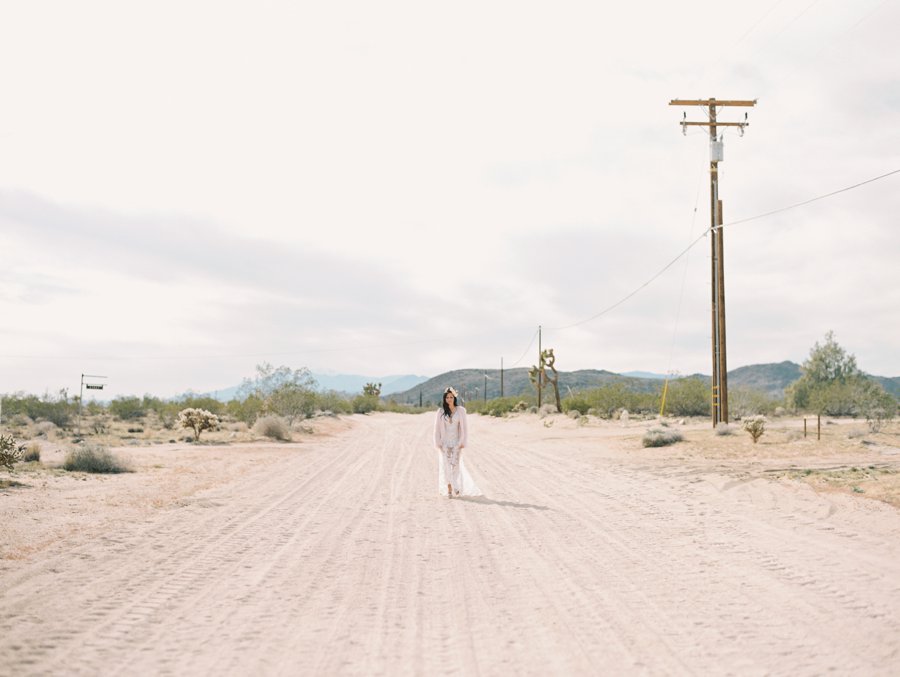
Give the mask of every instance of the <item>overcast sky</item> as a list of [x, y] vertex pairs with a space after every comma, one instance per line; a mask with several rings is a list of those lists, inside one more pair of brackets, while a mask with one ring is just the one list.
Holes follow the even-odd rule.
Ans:
[[[779, 209], [900, 169], [900, 2], [890, 0], [764, 0], [756, 5], [729, 0], [629, 3], [567, 2], [199, 2], [34, 2], [5, 3], [0, 30], [0, 333], [0, 392], [78, 391], [81, 373], [109, 376], [105, 396], [216, 390], [240, 383], [260, 362], [374, 376], [403, 373], [434, 375], [453, 369], [528, 366], [536, 362], [538, 325], [560, 369], [710, 373], [708, 240], [704, 238], [658, 278], [609, 312], [586, 322], [646, 283], [709, 227], [708, 135], [701, 127], [682, 135], [679, 120], [704, 120], [704, 110], [668, 106], [672, 98], [758, 99], [745, 135], [726, 133], [720, 185], [726, 223]], [[819, 201], [725, 230], [729, 368], [788, 359], [801, 363], [829, 329], [870, 374], [900, 376], [900, 173]], [[741, 120], [746, 109], [721, 110], [719, 120]]]

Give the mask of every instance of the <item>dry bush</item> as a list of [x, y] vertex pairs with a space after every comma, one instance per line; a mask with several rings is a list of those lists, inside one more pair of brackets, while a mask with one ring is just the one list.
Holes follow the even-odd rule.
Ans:
[[538, 412], [540, 418], [542, 419], [549, 415], [558, 413], [556, 406], [552, 404], [543, 404]]
[[57, 430], [57, 426], [51, 421], [41, 421], [34, 426], [34, 436], [48, 438]]
[[716, 436], [730, 436], [734, 434], [734, 428], [727, 423], [723, 423], [716, 426], [715, 431]]
[[243, 421], [239, 421], [228, 424], [227, 428], [230, 432], [245, 433], [249, 431], [249, 426]]
[[266, 416], [257, 420], [253, 428], [256, 433], [272, 439], [283, 441], [291, 441], [291, 435], [290, 428], [285, 420], [277, 416]]
[[132, 472], [131, 466], [122, 459], [114, 455], [108, 448], [98, 445], [89, 444], [70, 450], [67, 454], [63, 466], [64, 470], [103, 474], [108, 474]]
[[664, 427], [655, 427], [648, 430], [644, 435], [642, 439], [642, 445], [645, 447], [657, 447], [670, 445], [683, 440], [681, 433]]
[[40, 462], [41, 444], [35, 441], [27, 445], [22, 458], [22, 462]]

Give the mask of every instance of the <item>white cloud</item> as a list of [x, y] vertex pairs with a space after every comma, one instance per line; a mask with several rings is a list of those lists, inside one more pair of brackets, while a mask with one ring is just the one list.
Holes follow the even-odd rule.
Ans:
[[[590, 2], [535, 3], [479, 2], [437, 8], [397, 0], [386, 3], [162, 2], [140, 8], [116, 2], [20, 3], [8, 12], [0, 31], [5, 107], [0, 121], [0, 246], [14, 254], [2, 278], [2, 390], [58, 388], [95, 358], [94, 367], [117, 372], [122, 391], [161, 393], [228, 386], [248, 374], [260, 359], [368, 374], [439, 371], [516, 360], [539, 323], [546, 327], [562, 367], [708, 371], [706, 241], [651, 285], [604, 317], [555, 334], [550, 328], [588, 319], [640, 285], [709, 224], [704, 133], [679, 134], [680, 109], [666, 105], [675, 97], [760, 98], [745, 138], [727, 135], [721, 187], [727, 221], [758, 214], [900, 168], [900, 84], [896, 75], [898, 9], [890, 3], [789, 0], [767, 7], [707, 0], [609, 8]], [[802, 358], [829, 328], [869, 372], [897, 375], [898, 294], [897, 176], [806, 207], [736, 227], [726, 235], [729, 365]]]

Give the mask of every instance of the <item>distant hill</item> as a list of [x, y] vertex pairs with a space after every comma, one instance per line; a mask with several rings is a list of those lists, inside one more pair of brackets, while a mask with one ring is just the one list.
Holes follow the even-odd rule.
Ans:
[[621, 374], [622, 376], [638, 378], [649, 379], [663, 380], [666, 378], [666, 374], [662, 374], [650, 372], [640, 371], [631, 371], [627, 372], [622, 372]]
[[[421, 402], [437, 406], [446, 387], [450, 385], [454, 386], [466, 400], [479, 399], [483, 398], [486, 384], [488, 399], [500, 396], [500, 369], [463, 369], [448, 372], [427, 380], [406, 391], [394, 394], [391, 398], [399, 403], [418, 404], [421, 396]], [[576, 391], [599, 387], [616, 382], [622, 382], [634, 390], [650, 392], [658, 388], [661, 383], [656, 379], [644, 379], [628, 377], [603, 370], [581, 370], [572, 372], [559, 372], [560, 395], [566, 395], [569, 389]], [[503, 371], [503, 395], [508, 396], [518, 396], [533, 390], [528, 374], [528, 368], [517, 368]]]
[[886, 391], [896, 397], [900, 398], [900, 377], [893, 377], [871, 376], [874, 380], [881, 384]]
[[[382, 383], [382, 395], [401, 403], [418, 404], [421, 392], [422, 402], [437, 405], [445, 387], [452, 384], [469, 400], [483, 397], [486, 383], [488, 398], [498, 397], [500, 393], [500, 371], [496, 369], [462, 369], [445, 373], [431, 378], [414, 375], [392, 375], [379, 377], [343, 374], [313, 374], [321, 390], [334, 390], [349, 394], [359, 394], [366, 382]], [[783, 397], [787, 387], [801, 376], [801, 366], [789, 360], [784, 362], [743, 366], [728, 372], [729, 387], [745, 387], [764, 392], [775, 398]], [[561, 396], [573, 391], [595, 388], [620, 381], [631, 389], [642, 392], [653, 392], [659, 389], [664, 375], [637, 371], [618, 374], [604, 370], [580, 370], [571, 372], [560, 372], [560, 386]], [[533, 391], [526, 368], [503, 370], [503, 390], [505, 396], [519, 396]], [[900, 377], [871, 376], [895, 397], [900, 397]], [[205, 394], [225, 402], [236, 397], [239, 385]], [[708, 379], [710, 375], [694, 374], [687, 376]]]
[[786, 388], [800, 377], [802, 373], [800, 365], [790, 361], [785, 362], [743, 366], [728, 372], [728, 387], [741, 386], [764, 392], [770, 396], [779, 398], [784, 396]]
[[[361, 393], [364, 385], [371, 382], [382, 384], [382, 395], [389, 395], [402, 391], [406, 391], [429, 378], [424, 376], [410, 375], [392, 375], [379, 377], [343, 374], [322, 374], [313, 372], [312, 375], [315, 379], [321, 392], [332, 390], [353, 395]], [[222, 402], [227, 402], [237, 397], [241, 386], [237, 385], [222, 389], [199, 394], [212, 397]], [[197, 393], [189, 392], [181, 396], [188, 395], [197, 395]]]
[[369, 376], [338, 374], [326, 374], [312, 373], [321, 390], [333, 390], [350, 394], [359, 394], [367, 383], [382, 383], [382, 395], [388, 395], [399, 392], [405, 391], [427, 380], [426, 376], [408, 375]]
[[[463, 369], [448, 372], [424, 381], [409, 390], [395, 393], [391, 398], [400, 403], [418, 404], [420, 397], [422, 402], [437, 405], [445, 388], [451, 384], [468, 400], [483, 398], [486, 384], [488, 399], [500, 396], [500, 371], [496, 369]], [[728, 387], [745, 387], [764, 392], [774, 398], [784, 397], [786, 388], [802, 375], [801, 366], [788, 360], [784, 362], [744, 366], [728, 372]], [[618, 374], [603, 370], [580, 370], [559, 373], [560, 392], [563, 397], [571, 390], [575, 391], [601, 387], [610, 383], [621, 382], [631, 389], [641, 392], [653, 392], [661, 387], [660, 379], [666, 377], [646, 372], [630, 372], [626, 374]], [[526, 367], [503, 371], [503, 392], [505, 396], [518, 396], [533, 392]], [[900, 377], [887, 377], [871, 376], [890, 393], [900, 398]], [[709, 379], [709, 375], [694, 374], [686, 377]], [[649, 374], [644, 377], [636, 377], [638, 373]]]

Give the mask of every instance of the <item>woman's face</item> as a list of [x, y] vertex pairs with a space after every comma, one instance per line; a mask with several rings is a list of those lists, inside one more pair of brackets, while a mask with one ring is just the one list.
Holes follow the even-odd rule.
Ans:
[[448, 392], [446, 393], [445, 394], [445, 400], [447, 404], [452, 406], [454, 403], [454, 397], [453, 393], [449, 392]]

